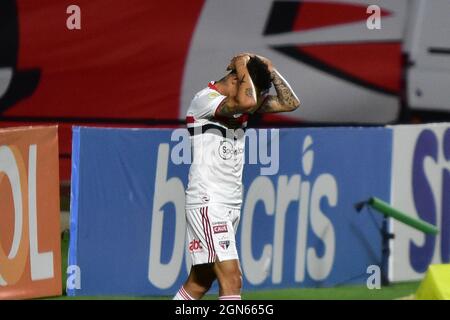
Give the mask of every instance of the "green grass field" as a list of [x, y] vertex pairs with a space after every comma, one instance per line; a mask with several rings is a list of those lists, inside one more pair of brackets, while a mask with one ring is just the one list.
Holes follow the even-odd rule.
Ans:
[[[398, 299], [410, 296], [414, 294], [419, 286], [420, 282], [407, 282], [394, 284], [377, 289], [369, 290], [365, 285], [342, 286], [331, 288], [297, 288], [274, 290], [252, 291], [244, 291], [242, 297], [247, 300], [344, 300], [385, 300]], [[153, 300], [170, 299], [173, 297], [141, 297], [119, 296], [83, 297], [68, 297], [64, 296], [51, 298], [61, 300], [72, 299], [83, 300], [87, 299], [92, 300], [116, 300], [120, 299], [143, 300]], [[63, 286], [65, 291], [67, 263], [68, 237], [64, 237], [62, 241], [62, 262]], [[217, 295], [212, 294], [205, 297], [206, 300], [213, 300], [217, 299]]]

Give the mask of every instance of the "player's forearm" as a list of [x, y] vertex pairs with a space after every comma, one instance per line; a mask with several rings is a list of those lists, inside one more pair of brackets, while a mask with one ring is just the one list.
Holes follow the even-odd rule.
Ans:
[[279, 101], [286, 109], [286, 111], [291, 111], [296, 109], [300, 106], [300, 101], [292, 89], [289, 84], [281, 75], [278, 71], [274, 69], [271, 74], [272, 76], [272, 82], [277, 93], [277, 97]]
[[242, 64], [236, 65], [236, 70], [239, 81], [238, 93], [236, 98], [240, 106], [246, 110], [246, 111], [251, 113], [256, 110], [257, 106], [257, 102], [256, 91], [253, 82], [246, 66], [243, 62]]

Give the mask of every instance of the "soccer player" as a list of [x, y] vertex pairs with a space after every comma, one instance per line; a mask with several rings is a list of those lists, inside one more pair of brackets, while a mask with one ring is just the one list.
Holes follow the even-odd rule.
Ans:
[[[236, 245], [235, 235], [240, 218], [240, 209], [242, 201], [242, 177], [245, 140], [243, 130], [247, 124], [248, 116], [256, 112], [286, 112], [294, 110], [299, 107], [300, 101], [286, 81], [267, 58], [247, 53], [243, 53], [233, 57], [227, 69], [231, 71], [219, 81], [209, 83], [207, 87], [196, 94], [191, 103], [187, 113], [186, 122], [190, 133], [193, 152], [193, 161], [190, 168], [188, 186], [186, 192], [186, 205], [187, 233], [192, 266], [187, 280], [175, 296], [174, 300], [193, 300], [202, 298], [217, 278], [219, 286], [219, 300], [241, 300], [242, 275]], [[277, 95], [268, 95], [269, 89], [273, 83]]]

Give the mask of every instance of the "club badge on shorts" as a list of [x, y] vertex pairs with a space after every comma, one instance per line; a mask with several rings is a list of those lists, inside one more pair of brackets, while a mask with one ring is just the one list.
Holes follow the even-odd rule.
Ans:
[[224, 241], [219, 241], [220, 248], [221, 247], [223, 250], [227, 250], [230, 245], [230, 241], [228, 240]]

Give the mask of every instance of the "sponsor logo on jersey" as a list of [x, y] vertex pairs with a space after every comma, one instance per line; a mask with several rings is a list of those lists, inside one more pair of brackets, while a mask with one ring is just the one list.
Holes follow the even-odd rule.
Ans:
[[236, 156], [243, 153], [244, 152], [244, 148], [235, 148], [232, 143], [226, 140], [222, 140], [224, 141], [221, 141], [219, 146], [218, 151], [220, 157], [225, 160], [230, 160], [233, 155]]
[[193, 239], [195, 240], [192, 240], [189, 244], [189, 251], [191, 252], [198, 251], [202, 250], [202, 248], [201, 244], [199, 240]]
[[213, 230], [214, 234], [221, 233], [226, 233], [228, 232], [227, 225], [225, 224], [221, 225], [219, 225], [213, 226]]
[[233, 153], [233, 146], [231, 142], [227, 141], [223, 140], [225, 141], [221, 141], [219, 147], [218, 151], [219, 155], [222, 159], [227, 160], [231, 158]]

